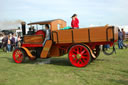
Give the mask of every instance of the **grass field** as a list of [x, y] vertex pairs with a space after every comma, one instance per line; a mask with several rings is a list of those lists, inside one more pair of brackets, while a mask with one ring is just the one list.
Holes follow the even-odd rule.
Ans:
[[13, 62], [12, 57], [12, 53], [6, 53], [1, 51], [3, 50], [0, 50], [0, 85], [128, 85], [128, 49], [122, 49], [124, 50], [117, 49], [117, 53], [110, 56], [105, 55], [101, 52], [100, 56], [93, 62], [87, 66], [83, 68], [78, 68], [71, 66], [68, 60], [67, 55], [57, 58], [51, 58], [51, 64], [39, 64], [37, 63], [43, 60], [31, 61], [27, 60], [25, 63], [21, 64], [17, 64]]

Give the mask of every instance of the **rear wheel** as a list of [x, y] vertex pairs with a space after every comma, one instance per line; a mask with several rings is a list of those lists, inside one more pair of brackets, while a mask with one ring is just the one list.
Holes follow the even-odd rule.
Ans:
[[24, 50], [23, 50], [19, 48], [18, 48], [14, 50], [13, 55], [13, 60], [17, 63], [21, 63], [25, 61], [25, 54]]
[[86, 46], [78, 44], [79, 45], [75, 45], [70, 48], [68, 55], [70, 63], [74, 66], [79, 67], [83, 67], [89, 64], [91, 60], [90, 52], [88, 48]]

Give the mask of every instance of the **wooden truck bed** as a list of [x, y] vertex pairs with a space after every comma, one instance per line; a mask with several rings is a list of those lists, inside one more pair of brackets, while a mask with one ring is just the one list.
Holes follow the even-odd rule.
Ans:
[[116, 28], [113, 27], [115, 26], [106, 26], [102, 27], [96, 27], [86, 28], [76, 29], [62, 30], [52, 31], [52, 37], [54, 42], [59, 43], [80, 43], [84, 42], [82, 43], [97, 42], [105, 42], [109, 41], [118, 40], [118, 29]]

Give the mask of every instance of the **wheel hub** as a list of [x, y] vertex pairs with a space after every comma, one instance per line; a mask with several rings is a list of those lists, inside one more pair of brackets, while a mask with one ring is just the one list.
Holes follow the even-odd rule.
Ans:
[[79, 59], [81, 58], [81, 54], [77, 54], [76, 56], [78, 60]]

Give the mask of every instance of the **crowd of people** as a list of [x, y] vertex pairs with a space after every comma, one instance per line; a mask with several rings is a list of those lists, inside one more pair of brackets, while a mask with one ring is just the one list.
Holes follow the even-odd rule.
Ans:
[[20, 36], [16, 36], [16, 34], [11, 34], [7, 35], [4, 35], [2, 41], [2, 47], [0, 47], [4, 50], [2, 51], [9, 52], [13, 51], [16, 47], [20, 47], [21, 45], [21, 37]]

